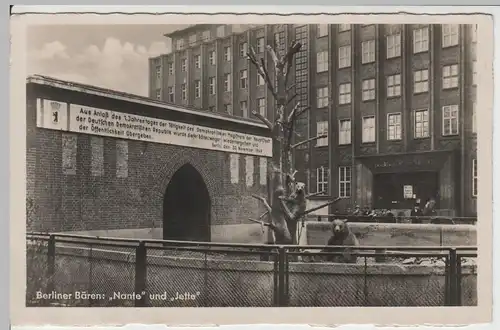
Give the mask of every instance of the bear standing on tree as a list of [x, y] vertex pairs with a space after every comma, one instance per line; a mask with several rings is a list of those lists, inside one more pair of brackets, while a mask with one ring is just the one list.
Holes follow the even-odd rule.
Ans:
[[327, 257], [327, 260], [332, 262], [349, 263], [357, 263], [357, 256], [354, 254], [352, 254], [353, 248], [360, 245], [358, 240], [355, 235], [350, 229], [346, 220], [335, 219], [332, 223], [332, 235], [327, 242], [327, 246], [346, 246], [346, 248], [341, 248], [341, 250], [334, 248], [325, 248], [322, 252], [343, 252], [343, 255], [332, 255]]

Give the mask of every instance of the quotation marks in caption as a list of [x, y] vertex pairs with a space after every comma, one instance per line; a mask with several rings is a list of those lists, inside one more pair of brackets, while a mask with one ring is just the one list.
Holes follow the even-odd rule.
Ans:
[[[73, 293], [59, 293], [54, 291], [49, 293], [44, 293], [39, 290], [36, 294], [36, 299], [43, 300], [68, 300], [72, 299], [81, 300], [102, 300], [107, 299], [111, 301], [114, 300], [141, 300], [147, 293], [143, 291], [140, 293], [130, 293], [114, 292], [112, 296], [106, 296], [106, 294], [92, 293], [84, 291], [77, 291]], [[187, 292], [176, 292], [173, 296], [164, 292], [162, 293], [152, 293], [148, 294], [149, 299], [154, 300], [168, 300], [172, 301], [181, 300], [196, 300], [200, 296], [200, 292], [193, 293]]]

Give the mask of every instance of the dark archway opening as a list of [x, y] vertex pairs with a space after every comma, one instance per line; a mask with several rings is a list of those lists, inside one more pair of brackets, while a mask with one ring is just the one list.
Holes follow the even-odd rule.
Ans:
[[168, 240], [210, 241], [210, 223], [211, 203], [208, 190], [202, 177], [198, 171], [190, 164], [185, 164], [175, 172], [167, 187], [164, 198], [163, 209], [163, 239]]

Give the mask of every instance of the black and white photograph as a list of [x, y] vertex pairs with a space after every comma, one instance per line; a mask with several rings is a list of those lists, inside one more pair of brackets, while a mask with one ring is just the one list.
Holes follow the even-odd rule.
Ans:
[[492, 100], [478, 100], [480, 78], [489, 57], [481, 58], [478, 34], [482, 27], [470, 20], [461, 22], [414, 20], [338, 23], [333, 16], [323, 24], [302, 23], [242, 24], [196, 20], [196, 24], [47, 24], [26, 26], [26, 142], [25, 159], [26, 213], [25, 254], [26, 258], [25, 307], [478, 307], [478, 229], [482, 181], [491, 181], [491, 173], [479, 173], [479, 134], [486, 143], [482, 152], [489, 152], [490, 128], [481, 133], [480, 116], [490, 117]]

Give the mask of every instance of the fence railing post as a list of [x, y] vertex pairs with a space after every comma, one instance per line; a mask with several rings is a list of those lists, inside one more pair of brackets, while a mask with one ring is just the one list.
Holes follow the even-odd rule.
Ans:
[[451, 248], [449, 252], [450, 252], [449, 257], [449, 265], [450, 263], [449, 272], [449, 302], [450, 306], [457, 306], [458, 302], [457, 295], [457, 283], [458, 285], [457, 276], [457, 252], [455, 248]]
[[48, 242], [47, 259], [47, 279], [48, 279], [46, 291], [50, 293], [54, 291], [55, 266], [56, 241], [54, 235], [50, 235]]
[[284, 247], [279, 247], [278, 250], [278, 305], [281, 307], [287, 307], [287, 301], [286, 292], [289, 290], [286, 290], [287, 281], [286, 280], [286, 261], [287, 255]]
[[141, 295], [141, 299], [135, 299], [135, 307], [146, 307], [147, 303], [146, 285], [147, 279], [147, 267], [146, 263], [147, 255], [147, 250], [144, 242], [142, 240], [136, 248], [135, 269], [135, 294]]

